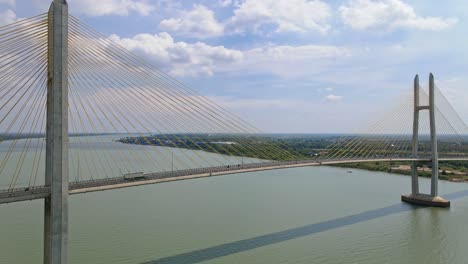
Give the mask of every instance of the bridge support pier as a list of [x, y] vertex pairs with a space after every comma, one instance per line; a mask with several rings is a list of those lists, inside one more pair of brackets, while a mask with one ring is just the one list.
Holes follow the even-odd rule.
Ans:
[[66, 0], [54, 0], [49, 9], [48, 26], [48, 68], [47, 91], [46, 148], [46, 165], [45, 182], [46, 186], [50, 187], [50, 196], [45, 198], [44, 215], [44, 264], [64, 264], [68, 263], [68, 197], [69, 193], [68, 188], [68, 8]]
[[446, 200], [438, 195], [438, 177], [439, 173], [438, 164], [437, 136], [435, 118], [435, 104], [434, 95], [435, 87], [433, 74], [431, 73], [429, 77], [429, 106], [420, 106], [420, 102], [419, 97], [420, 93], [419, 78], [417, 74], [414, 80], [414, 115], [413, 126], [412, 149], [412, 158], [418, 158], [419, 130], [419, 112], [422, 110], [428, 110], [430, 117], [430, 133], [432, 153], [432, 161], [431, 194], [423, 194], [419, 192], [419, 183], [417, 169], [417, 161], [411, 161], [411, 175], [412, 193], [408, 195], [402, 195], [401, 197], [402, 201], [413, 204], [419, 205], [439, 207], [450, 207], [450, 201]]

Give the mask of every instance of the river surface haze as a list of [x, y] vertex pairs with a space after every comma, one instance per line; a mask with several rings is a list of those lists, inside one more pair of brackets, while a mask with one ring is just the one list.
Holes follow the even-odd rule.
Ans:
[[[468, 184], [440, 181], [440, 193], [452, 202], [451, 209], [414, 207], [400, 202], [400, 195], [410, 193], [410, 177], [393, 174], [360, 170], [329, 167], [306, 167], [223, 176], [135, 187], [101, 192], [72, 195], [69, 201], [69, 251], [70, 263], [76, 264], [113, 263], [211, 263], [227, 264], [242, 263], [318, 263], [322, 264], [347, 263], [413, 263], [417, 264], [468, 263]], [[38, 200], [0, 205], [0, 263], [42, 263], [43, 231], [43, 200]], [[421, 178], [421, 190], [429, 192], [429, 181]]]

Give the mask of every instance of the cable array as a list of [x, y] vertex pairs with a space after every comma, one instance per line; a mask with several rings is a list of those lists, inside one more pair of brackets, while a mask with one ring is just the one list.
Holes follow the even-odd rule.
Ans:
[[[240, 166], [244, 164], [277, 161], [294, 161], [304, 157], [288, 147], [262, 136], [262, 132], [220, 106], [164, 73], [70, 15], [68, 36], [69, 154], [69, 176], [71, 182], [82, 182], [92, 180], [199, 168]], [[48, 14], [42, 14], [0, 28], [0, 125], [0, 190], [12, 190], [16, 188], [29, 188], [44, 184], [48, 44]], [[410, 157], [413, 122], [413, 95], [405, 94], [401, 99], [394, 102], [391, 110], [375, 115], [354, 134], [338, 139], [319, 155], [323, 159], [369, 159]], [[441, 156], [455, 156], [468, 154], [467, 127], [440, 91], [436, 88], [436, 117]], [[419, 137], [419, 155], [429, 157], [431, 150], [429, 139], [429, 118], [427, 112], [420, 112]], [[428, 104], [428, 93], [421, 88], [420, 95], [421, 104]]]
[[44, 170], [45, 158], [43, 154], [45, 146], [43, 137], [45, 130], [45, 114], [47, 66], [47, 14], [41, 14], [0, 28], [0, 80], [0, 138], [1, 142], [0, 147], [0, 189], [11, 189], [18, 185], [33, 186], [40, 180], [39, 171]]
[[[353, 134], [339, 138], [325, 150], [321, 154], [321, 158], [334, 159], [369, 159], [408, 158], [412, 157], [413, 118], [414, 110], [413, 94], [406, 93], [398, 99], [391, 102], [393, 106], [390, 110], [374, 114], [372, 118]], [[436, 86], [435, 93], [435, 110], [436, 128], [438, 136], [439, 157], [468, 156], [467, 126], [455, 111], [439, 89]], [[431, 157], [430, 125], [429, 120], [429, 111], [419, 111], [419, 131], [418, 157]], [[420, 105], [429, 105], [429, 97], [428, 92], [424, 89], [420, 89]]]
[[259, 162], [270, 160], [292, 160], [298, 157], [289, 150], [258, 136], [259, 130], [250, 125], [205, 97], [200, 95], [92, 29], [71, 15], [69, 23], [69, 40], [70, 130], [71, 135], [95, 135], [71, 137], [71, 146], [81, 146], [78, 151], [72, 152], [77, 147], [71, 147], [72, 160], [70, 176], [75, 181], [109, 177], [138, 172], [153, 172], [216, 166], [231, 166], [244, 163]]
[[[193, 168], [239, 164], [272, 160], [290, 160], [296, 157], [283, 146], [279, 146], [258, 136], [258, 130], [213, 102], [195, 92], [74, 18], [70, 16], [68, 40], [69, 48], [68, 70], [69, 74], [69, 154], [70, 182], [122, 176], [129, 173], [166, 171]], [[19, 187], [31, 187], [44, 184], [46, 97], [47, 90], [48, 14], [44, 14], [0, 28], [0, 119], [1, 132], [0, 159], [0, 189], [13, 189]]]

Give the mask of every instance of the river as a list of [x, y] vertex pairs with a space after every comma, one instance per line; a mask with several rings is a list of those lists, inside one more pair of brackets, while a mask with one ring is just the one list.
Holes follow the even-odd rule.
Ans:
[[[406, 176], [353, 169], [351, 174], [345, 169], [330, 167], [307, 167], [250, 173], [166, 183], [100, 192], [75, 195], [70, 197], [69, 249], [70, 263], [80, 264], [105, 263], [224, 263], [318, 263], [322, 264], [343, 263], [419, 263], [424, 264], [457, 263], [468, 263], [468, 184], [440, 181], [440, 192], [452, 201], [451, 209], [414, 207], [400, 202], [400, 195], [410, 192], [410, 178]], [[42, 263], [43, 201], [37, 200], [12, 204], [0, 205], [0, 263]], [[421, 178], [421, 189], [429, 191], [429, 181]]]

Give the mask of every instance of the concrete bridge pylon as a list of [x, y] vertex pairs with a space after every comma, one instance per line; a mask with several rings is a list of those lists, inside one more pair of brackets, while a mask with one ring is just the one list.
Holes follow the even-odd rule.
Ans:
[[420, 93], [419, 76], [416, 74], [414, 81], [414, 102], [413, 125], [412, 148], [412, 158], [417, 159], [418, 157], [419, 133], [419, 116], [420, 111], [428, 110], [429, 112], [430, 133], [431, 147], [431, 163], [432, 167], [431, 186], [430, 194], [419, 193], [419, 183], [417, 167], [417, 161], [411, 161], [411, 187], [412, 191], [411, 194], [401, 196], [402, 201], [418, 205], [441, 207], [449, 207], [451, 202], [439, 196], [438, 195], [439, 161], [438, 155], [435, 110], [435, 88], [434, 77], [432, 73], [429, 74], [429, 105], [420, 105]]
[[68, 177], [69, 170], [68, 165], [68, 8], [66, 0], [54, 0], [50, 7], [48, 15], [48, 65], [47, 90], [46, 135], [46, 160], [45, 185], [50, 188], [50, 195], [44, 199], [44, 264], [64, 264], [68, 263], [68, 198], [69, 194]]

